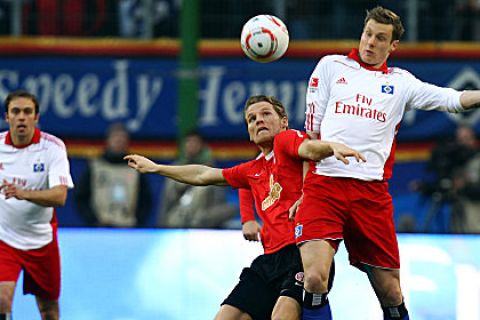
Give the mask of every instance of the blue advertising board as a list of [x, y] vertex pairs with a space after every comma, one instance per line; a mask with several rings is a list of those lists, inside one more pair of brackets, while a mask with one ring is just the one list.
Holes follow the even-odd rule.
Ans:
[[[120, 229], [98, 229], [59, 229], [59, 236], [62, 258], [62, 291], [60, 299], [61, 314], [65, 319], [74, 320], [134, 319], [138, 320], [157, 319], [168, 320], [213, 319], [220, 305], [237, 282], [242, 269], [250, 264], [255, 257], [262, 253], [261, 244], [244, 241], [240, 230]], [[404, 234], [399, 236], [402, 289], [411, 318], [418, 320], [442, 319], [447, 320], [479, 320], [480, 316], [480, 258], [478, 251], [480, 244], [480, 235], [410, 235]], [[329, 295], [334, 319], [383, 320], [380, 306], [365, 274], [349, 265], [347, 253], [342, 243], [336, 256], [336, 276], [333, 288]], [[21, 281], [17, 287], [13, 308], [13, 318], [18, 319], [38, 319], [38, 313], [33, 296], [21, 297]]]
[[[25, 88], [38, 95], [41, 107], [41, 125], [43, 129], [61, 137], [102, 137], [108, 124], [120, 121], [126, 124], [136, 138], [171, 139], [177, 135], [178, 77], [177, 60], [173, 58], [131, 58], [127, 59], [95, 57], [64, 57], [40, 56], [36, 57], [2, 57], [0, 64], [0, 99], [4, 99], [11, 90]], [[198, 73], [200, 81], [198, 127], [207, 137], [215, 139], [234, 138], [243, 140], [246, 136], [242, 111], [244, 102], [250, 95], [259, 94], [274, 95], [281, 99], [288, 108], [291, 128], [303, 129], [306, 82], [317, 61], [310, 59], [283, 59], [274, 63], [262, 64], [239, 58], [222, 59], [202, 59]], [[405, 68], [422, 80], [442, 86], [449, 86], [457, 89], [480, 88], [480, 63], [472, 61], [394, 60], [390, 65]], [[480, 115], [479, 111], [452, 115], [436, 112], [411, 111], [406, 114], [399, 135], [399, 141], [429, 140], [452, 135], [457, 122], [465, 121], [479, 128], [478, 122]], [[0, 123], [0, 130], [8, 128], [3, 119]]]

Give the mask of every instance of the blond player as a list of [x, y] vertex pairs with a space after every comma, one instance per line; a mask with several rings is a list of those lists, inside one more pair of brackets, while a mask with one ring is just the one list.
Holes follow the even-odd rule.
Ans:
[[400, 38], [404, 30], [400, 18], [393, 12], [381, 7], [377, 7], [367, 12], [358, 49], [354, 49], [347, 56], [333, 55], [323, 57], [318, 64], [310, 77], [306, 101], [306, 129], [309, 134], [330, 141], [345, 143], [363, 153], [368, 160], [364, 163], [351, 162], [347, 167], [327, 158], [317, 163], [306, 177], [304, 184], [304, 197], [296, 216], [296, 237], [301, 253], [305, 271], [304, 319], [331, 319], [322, 313], [321, 301], [325, 300], [330, 265], [339, 243], [343, 239], [349, 254], [350, 263], [366, 272], [383, 310], [384, 319], [409, 319], [400, 285], [400, 264], [398, 247], [393, 220], [393, 208], [387, 182], [391, 175], [395, 145], [395, 137], [404, 113], [411, 109], [434, 110], [450, 112], [460, 112], [480, 106], [480, 91], [469, 91], [459, 92], [452, 89], [439, 87], [420, 81], [407, 71], [387, 66], [387, 57], [398, 48]]

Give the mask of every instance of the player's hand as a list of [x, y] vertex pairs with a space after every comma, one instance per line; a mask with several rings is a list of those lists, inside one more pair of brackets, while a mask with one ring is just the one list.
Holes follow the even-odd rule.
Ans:
[[345, 145], [340, 143], [330, 142], [330, 145], [333, 151], [334, 155], [337, 160], [341, 161], [345, 164], [349, 164], [349, 160], [345, 157], [355, 157], [358, 163], [362, 161], [366, 163], [366, 159], [363, 154]]
[[2, 185], [0, 185], [0, 192], [5, 195], [5, 199], [15, 198], [19, 200], [23, 200], [24, 198], [25, 191], [17, 187], [14, 183], [10, 183], [6, 180], [3, 180]]
[[134, 154], [129, 154], [131, 155], [126, 155], [123, 159], [128, 161], [128, 166], [140, 172], [141, 173], [154, 173], [157, 165], [152, 161], [146, 157]]
[[289, 214], [288, 219], [291, 221], [293, 221], [298, 210], [300, 204], [302, 203], [303, 199], [303, 193], [300, 198], [291, 206], [289, 210]]
[[242, 232], [245, 239], [249, 241], [260, 241], [260, 237], [259, 235], [261, 230], [261, 226], [260, 225], [257, 221], [253, 220], [244, 223], [242, 227]]

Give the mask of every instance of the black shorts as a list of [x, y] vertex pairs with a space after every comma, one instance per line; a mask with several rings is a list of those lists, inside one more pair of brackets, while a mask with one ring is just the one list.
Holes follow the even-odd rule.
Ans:
[[240, 276], [239, 282], [222, 304], [231, 305], [247, 313], [255, 320], [259, 320], [270, 319], [272, 311], [279, 296], [289, 296], [296, 300], [302, 306], [303, 292], [303, 269], [300, 254], [297, 246], [293, 244], [283, 248], [275, 253], [261, 255], [254, 260], [249, 268], [244, 268]]

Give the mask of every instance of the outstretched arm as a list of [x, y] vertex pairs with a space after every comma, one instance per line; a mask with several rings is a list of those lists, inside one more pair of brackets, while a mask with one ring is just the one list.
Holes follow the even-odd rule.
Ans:
[[354, 157], [358, 162], [362, 161], [366, 162], [366, 158], [359, 152], [343, 144], [339, 143], [318, 140], [308, 139], [301, 143], [299, 147], [298, 152], [299, 156], [305, 159], [316, 161], [318, 161], [333, 155], [337, 159], [348, 165], [349, 161], [346, 157]]
[[204, 165], [167, 165], [157, 164], [145, 157], [138, 155], [128, 155], [123, 158], [128, 161], [128, 165], [141, 173], [155, 173], [175, 180], [184, 183], [197, 186], [216, 185], [228, 185], [222, 173], [221, 169], [209, 167]]
[[480, 108], [480, 90], [467, 90], [462, 93], [460, 97], [460, 101], [462, 106], [465, 110], [477, 108]]

